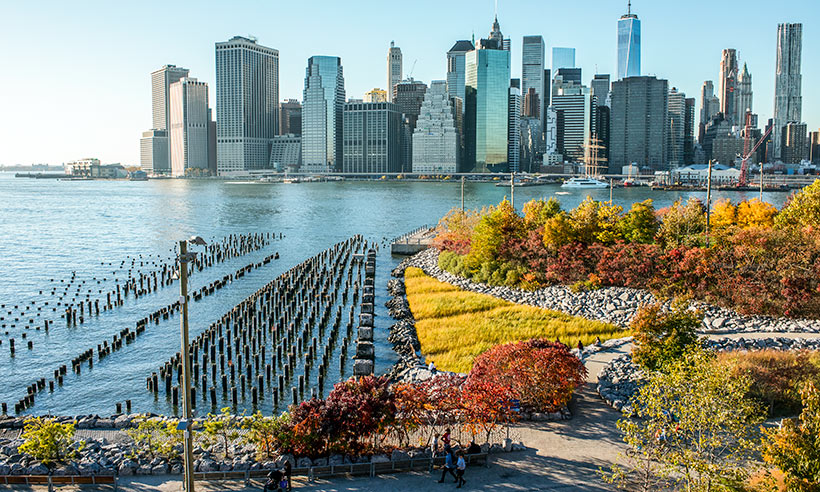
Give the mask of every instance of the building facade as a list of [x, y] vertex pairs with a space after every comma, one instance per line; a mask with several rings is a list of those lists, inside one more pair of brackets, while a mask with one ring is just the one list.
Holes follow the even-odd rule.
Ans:
[[302, 104], [296, 99], [288, 99], [280, 103], [279, 109], [280, 135], [301, 135], [302, 127]]
[[508, 168], [507, 164], [508, 142], [508, 115], [510, 72], [510, 52], [502, 49], [483, 49], [479, 48], [466, 54], [465, 117], [464, 123], [465, 131], [465, 170], [477, 172], [506, 172]]
[[782, 157], [781, 152], [783, 129], [788, 122], [802, 122], [802, 79], [801, 70], [802, 48], [802, 24], [779, 24], [777, 35], [775, 94], [773, 141], [773, 152], [775, 158]]
[[804, 159], [806, 159], [808, 146], [807, 135], [807, 127], [806, 123], [788, 122], [782, 129], [781, 143], [782, 147], [781, 159], [784, 163], [791, 164], [798, 164]]
[[269, 168], [279, 171], [299, 169], [301, 162], [301, 136], [294, 134], [276, 136], [273, 140], [271, 146], [271, 154]]
[[609, 105], [609, 96], [611, 83], [609, 74], [595, 74], [590, 86], [592, 96], [596, 98], [595, 102], [596, 106], [605, 106]]
[[[544, 100], [543, 93], [544, 87], [545, 45], [543, 37], [539, 35], [524, 36], [522, 50], [522, 66], [521, 93], [524, 98], [530, 97], [529, 105], [525, 103], [523, 110], [525, 115], [529, 117], [541, 118], [544, 111]], [[529, 93], [533, 92], [534, 96]], [[532, 99], [537, 98], [537, 101]]]
[[628, 12], [618, 19], [617, 36], [617, 47], [618, 69], [617, 76], [618, 80], [628, 77], [641, 76], [641, 23], [637, 16], [631, 12], [631, 1], [628, 7]]
[[657, 171], [668, 170], [668, 81], [654, 77], [629, 77], [612, 83], [612, 95], [610, 169], [618, 169], [636, 162], [639, 168], [649, 167]]
[[671, 170], [684, 165], [684, 148], [686, 132], [686, 95], [673, 87], [669, 92], [668, 97], [668, 117], [667, 121], [668, 129], [668, 155], [669, 165]]
[[521, 147], [520, 132], [521, 110], [521, 99], [520, 82], [518, 79], [514, 79], [509, 88], [507, 116], [508, 114], [508, 134], [507, 139], [508, 145], [507, 158], [509, 172], [520, 172], [520, 161]]
[[462, 107], [465, 97], [465, 54], [475, 49], [472, 42], [467, 40], [458, 40], [447, 53], [447, 90], [450, 98], [459, 98], [462, 102]]
[[189, 73], [188, 69], [171, 65], [165, 65], [162, 68], [151, 73], [152, 97], [152, 129], [161, 130], [168, 130], [170, 127], [170, 115], [169, 111], [170, 105], [170, 85], [180, 80], [181, 78], [188, 77]]
[[366, 92], [364, 96], [363, 102], [369, 102], [373, 103], [380, 102], [390, 102], [388, 99], [388, 93], [384, 90], [379, 88], [375, 88], [370, 91]]
[[726, 119], [731, 125], [740, 124], [735, 120], [738, 113], [736, 95], [737, 97], [738, 67], [738, 61], [737, 54], [735, 49], [723, 49], [720, 67], [719, 87], [720, 109]]
[[809, 158], [810, 162], [816, 165], [820, 163], [820, 130], [810, 133], [810, 141]]
[[393, 101], [398, 107], [403, 116], [403, 123], [406, 127], [402, 134], [402, 171], [409, 172], [412, 167], [412, 136], [415, 130], [417, 121], [427, 88], [425, 83], [410, 78], [401, 82], [394, 86]]
[[695, 159], [695, 136], [694, 132], [695, 112], [696, 102], [695, 98], [686, 98], [685, 103], [686, 107], [685, 111], [684, 128], [684, 164], [687, 165], [693, 164]]
[[150, 130], [143, 133], [140, 142], [140, 166], [143, 171], [150, 175], [165, 175], [170, 174], [169, 149], [168, 131], [164, 130]]
[[572, 83], [563, 83], [557, 78], [553, 87], [552, 108], [559, 114], [557, 131], [558, 149], [566, 161], [581, 163], [585, 161], [586, 151], [590, 144], [590, 137], [594, 135], [595, 109], [592, 100], [590, 88]]
[[330, 172], [342, 169], [345, 92], [344, 86], [343, 69], [340, 58], [331, 56], [313, 56], [308, 60], [303, 97], [302, 124], [302, 170], [309, 172]]
[[575, 68], [575, 48], [561, 47], [552, 47], [552, 56], [551, 73], [553, 77], [557, 75], [558, 69], [565, 68]]
[[401, 159], [400, 136], [402, 121], [401, 113], [397, 105], [388, 102], [374, 103], [357, 102], [344, 104], [343, 160], [342, 170], [346, 173], [394, 173], [401, 172]]
[[171, 85], [170, 90], [170, 124], [169, 140], [171, 159], [171, 175], [175, 177], [193, 175], [210, 175], [209, 162], [209, 154], [210, 114], [208, 106], [208, 85], [195, 79], [186, 77]]
[[387, 95], [389, 102], [393, 102], [393, 87], [403, 80], [403, 56], [400, 48], [395, 46], [394, 41], [391, 41], [387, 57], [387, 82], [388, 86]]
[[712, 81], [708, 80], [703, 83], [701, 90], [701, 106], [699, 124], [698, 142], [702, 144], [705, 136], [706, 125], [710, 122], [713, 116], [720, 112], [720, 100], [714, 95], [714, 85]]
[[225, 42], [216, 43], [217, 158], [217, 169], [220, 174], [268, 168], [270, 159], [270, 142], [279, 133], [279, 54], [278, 50], [263, 46], [254, 39], [237, 36]]
[[747, 66], [744, 62], [743, 68], [738, 77], [736, 103], [736, 113], [735, 120], [737, 125], [742, 126], [746, 126], [746, 113], [753, 113], [753, 100], [752, 77], [748, 70]]
[[459, 137], [455, 116], [457, 109], [453, 107], [448, 92], [447, 81], [432, 81], [430, 86], [425, 95], [412, 139], [412, 173], [456, 173], [459, 169], [459, 156], [460, 152]]

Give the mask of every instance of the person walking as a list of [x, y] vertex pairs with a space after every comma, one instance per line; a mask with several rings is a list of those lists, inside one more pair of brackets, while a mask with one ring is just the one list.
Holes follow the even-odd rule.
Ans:
[[458, 484], [456, 488], [460, 488], [467, 482], [463, 479], [466, 469], [466, 462], [464, 458], [464, 452], [459, 450], [456, 466], [456, 480]]
[[446, 455], [445, 456], [445, 463], [442, 469], [442, 474], [440, 479], [437, 483], [443, 483], [446, 475], [448, 472], [455, 480], [455, 482], [458, 482], [458, 478], [455, 472], [456, 466], [452, 449], [448, 445], [445, 448]]
[[442, 443], [445, 448], [445, 449], [451, 446], [451, 433], [449, 428], [447, 428], [441, 438]]
[[287, 491], [290, 492], [292, 489], [292, 465], [290, 460], [286, 460], [284, 468], [284, 475], [287, 482]]
[[439, 435], [440, 434], [436, 433], [433, 438], [430, 445], [431, 456], [434, 458], [437, 456], [438, 452], [438, 447]]

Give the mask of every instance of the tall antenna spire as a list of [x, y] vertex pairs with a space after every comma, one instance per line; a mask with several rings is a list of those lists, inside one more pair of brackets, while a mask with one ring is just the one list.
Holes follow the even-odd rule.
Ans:
[[[628, 0], [628, 15], [631, 15], [631, 0]], [[497, 0], [496, 1], [497, 3]]]
[[495, 12], [494, 10], [495, 17], [497, 20], [498, 8], [498, 0], [495, 0]]

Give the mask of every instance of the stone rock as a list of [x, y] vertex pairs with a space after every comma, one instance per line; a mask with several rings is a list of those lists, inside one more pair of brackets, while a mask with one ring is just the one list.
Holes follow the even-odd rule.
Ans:
[[328, 464], [331, 465], [340, 465], [344, 464], [345, 460], [345, 456], [338, 454], [332, 454], [328, 460]]
[[117, 469], [118, 475], [123, 476], [130, 476], [135, 474], [138, 467], [137, 463], [131, 460], [127, 459], [120, 463]]
[[409, 454], [403, 451], [399, 450], [394, 450], [391, 455], [391, 460], [394, 461], [398, 461], [409, 460], [410, 458]]
[[385, 463], [390, 462], [390, 458], [387, 456], [382, 454], [378, 454], [371, 457], [370, 462], [373, 463]]
[[303, 457], [298, 459], [298, 468], [309, 468], [313, 466], [312, 462], [309, 458]]
[[327, 466], [328, 464], [328, 459], [326, 458], [318, 458], [314, 460], [313, 461], [313, 466]]
[[212, 472], [219, 471], [220, 466], [216, 461], [209, 459], [205, 459], [207, 460], [203, 460], [199, 468], [200, 472]]

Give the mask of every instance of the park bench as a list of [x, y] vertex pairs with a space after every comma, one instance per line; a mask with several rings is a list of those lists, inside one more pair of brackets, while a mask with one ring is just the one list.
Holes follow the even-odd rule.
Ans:
[[117, 489], [117, 478], [112, 475], [80, 476], [75, 476], [69, 475], [63, 476], [51, 475], [11, 475], [7, 476], [0, 476], [0, 484], [9, 485], [47, 485], [51, 491], [54, 487], [73, 485], [110, 485], [115, 492]]

